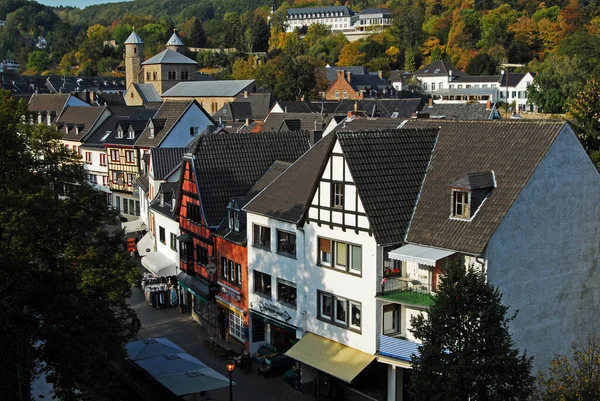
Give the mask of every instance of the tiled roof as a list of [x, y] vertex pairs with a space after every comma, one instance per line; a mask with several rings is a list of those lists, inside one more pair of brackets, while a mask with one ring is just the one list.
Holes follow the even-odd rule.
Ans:
[[457, 68], [448, 62], [441, 60], [437, 60], [421, 68], [414, 73], [415, 76], [448, 76], [450, 71], [452, 71], [452, 75], [457, 77], [464, 75], [468, 75]]
[[401, 243], [408, 228], [438, 135], [438, 129], [403, 129], [390, 131], [372, 132], [341, 132], [337, 134], [346, 161], [378, 244], [384, 245]]
[[342, 100], [339, 104], [335, 111], [336, 114], [346, 114], [357, 109], [357, 111], [365, 113], [368, 117], [403, 118], [410, 118], [412, 114], [418, 111], [423, 107], [423, 101], [419, 98], [413, 98], [411, 99], [379, 99], [359, 100], [355, 101], [351, 100]]
[[388, 80], [391, 82], [400, 82], [405, 80], [411, 77], [413, 74], [405, 70], [394, 70], [389, 72]]
[[162, 102], [162, 99], [156, 90], [153, 84], [143, 84], [133, 83], [134, 86], [142, 99], [144, 103], [151, 102]]
[[323, 130], [330, 121], [331, 117], [314, 114], [298, 113], [270, 113], [262, 125], [261, 132], [278, 132], [304, 130]]
[[183, 156], [185, 152], [186, 148], [155, 148], [150, 151], [151, 165], [152, 166], [154, 179], [158, 180], [162, 180], [166, 178], [168, 174], [172, 172], [178, 165], [182, 163]]
[[298, 224], [302, 220], [314, 194], [316, 185], [322, 174], [328, 156], [335, 142], [335, 135], [331, 134], [321, 139], [278, 178], [244, 207], [246, 211]]
[[225, 133], [205, 135], [195, 141], [191, 150], [195, 156], [195, 166], [203, 210], [209, 226], [214, 227], [218, 226], [224, 218], [227, 204], [231, 199], [245, 195], [276, 160], [287, 162], [293, 162], [309, 149], [309, 132], [288, 132], [279, 133], [233, 134]]
[[[129, 118], [125, 117], [119, 118], [114, 128], [108, 135], [103, 142], [105, 144], [127, 146], [133, 146], [142, 133], [146, 126], [150, 117], [142, 116], [145, 118], [136, 118], [135, 115]], [[119, 125], [123, 130], [123, 135], [120, 139], [118, 136], [118, 129]], [[133, 138], [130, 138], [128, 132], [131, 127], [134, 133]]]
[[[565, 124], [564, 122], [488, 121], [454, 121], [415, 119], [407, 122], [405, 126], [415, 128], [439, 127], [440, 134], [407, 237], [408, 242], [464, 252], [478, 255], [483, 252], [489, 240], [521, 191]], [[473, 221], [462, 221], [449, 218], [451, 207], [449, 185], [469, 173], [493, 171], [496, 179], [496, 186], [487, 199], [480, 207]]]
[[[182, 54], [170, 49], [165, 49], [165, 50], [141, 63], [143, 65], [160, 64], [192, 64], [196, 65], [198, 63]], [[186, 81], [185, 84], [189, 84]]]
[[253, 119], [252, 112], [252, 108], [250, 102], [228, 102], [218, 111], [214, 115], [213, 113], [213, 118], [216, 120], [222, 119], [224, 121], [245, 121], [246, 118]]
[[39, 94], [35, 93], [31, 98], [28, 104], [28, 110], [31, 112], [54, 112], [56, 117], [57, 118], [63, 110], [71, 94]]
[[[422, 108], [421, 113], [428, 113], [432, 117], [449, 119], [472, 120], [488, 120], [494, 110], [488, 110], [486, 104], [478, 103], [434, 103], [433, 106], [426, 105]], [[496, 118], [500, 118], [499, 113], [495, 109]]]
[[327, 114], [335, 113], [335, 109], [339, 106], [337, 101], [278, 101], [277, 104], [287, 113], [304, 113]]
[[359, 16], [376, 15], [380, 14], [384, 14], [386, 16], [391, 16], [392, 14], [390, 10], [385, 8], [367, 8], [359, 12]]
[[150, 188], [148, 175], [144, 174], [136, 178], [136, 181], [141, 189], [145, 192], [148, 193], [149, 189]]
[[485, 172], [479, 172], [469, 173], [461, 177], [449, 185], [450, 187], [455, 188], [474, 190], [480, 189], [495, 188], [495, 179], [493, 171], [487, 171]]
[[178, 182], [167, 182], [160, 184], [158, 192], [154, 198], [150, 203], [150, 209], [157, 211], [166, 216], [176, 221], [176, 214], [173, 207], [177, 199], [177, 195], [179, 187]]
[[365, 67], [361, 66], [343, 66], [337, 67], [330, 67], [324, 68], [320, 71], [324, 71], [326, 77], [330, 84], [337, 80], [337, 71], [342, 71], [350, 72], [352, 75], [357, 74], [359, 75], [364, 74], [369, 74], [369, 71]]
[[500, 81], [501, 75], [473, 76], [464, 75], [456, 78], [451, 82], [456, 83], [471, 83], [476, 82], [474, 83], [482, 82], [493, 83], [497, 83]]
[[233, 97], [243, 91], [254, 83], [254, 80], [224, 80], [222, 81], [180, 82], [170, 89], [163, 93], [163, 97]]
[[[81, 141], [93, 126], [106, 109], [106, 107], [68, 106], [63, 112], [60, 117], [56, 122], [57, 127], [62, 135], [63, 140]], [[80, 130], [77, 135], [76, 127]], [[64, 128], [67, 127], [68, 131]]]
[[135, 31], [132, 31], [132, 32], [129, 37], [128, 37], [124, 43], [125, 44], [143, 44], [143, 41]]
[[165, 100], [160, 107], [152, 117], [153, 122], [155, 126], [154, 132], [154, 136], [150, 138], [150, 129], [146, 128], [135, 144], [136, 146], [145, 147], [152, 147], [159, 146], [164, 139], [176, 123], [188, 109], [194, 101], [185, 101]]
[[510, 73], [506, 74], [502, 74], [499, 78], [500, 86], [505, 88], [507, 85], [507, 80], [506, 76], [508, 75], [508, 86], [511, 87], [517, 86], [522, 79], [523, 79], [526, 74], [524, 73]]
[[356, 90], [370, 90], [368, 89], [379, 90], [387, 89], [391, 88], [391, 84], [385, 79], [380, 77], [376, 74], [351, 74], [350, 85]]

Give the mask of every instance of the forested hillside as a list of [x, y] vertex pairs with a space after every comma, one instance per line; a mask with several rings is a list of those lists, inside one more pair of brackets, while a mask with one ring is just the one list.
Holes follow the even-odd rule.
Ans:
[[[411, 71], [434, 60], [446, 59], [470, 74], [498, 74], [502, 62], [526, 64], [523, 69], [537, 73], [536, 86], [531, 89], [531, 98], [547, 112], [562, 112], [590, 78], [600, 76], [600, 2], [596, 0], [552, 0], [545, 2], [526, 0], [387, 0], [319, 0], [275, 1], [276, 13], [270, 14], [272, 3], [268, 0], [142, 0], [93, 6], [82, 10], [71, 8], [49, 8], [27, 0], [1, 0], [0, 18], [5, 18], [7, 24], [0, 31], [0, 57], [16, 59], [29, 74], [50, 73], [90, 75], [118, 73], [122, 60], [122, 44], [134, 26], [144, 41], [146, 57], [162, 50], [174, 27], [189, 47], [238, 48], [239, 53], [210, 53], [188, 54], [198, 60], [201, 68], [209, 68], [221, 78], [255, 78], [263, 85], [283, 98], [309, 96], [325, 84], [313, 70], [330, 62], [340, 65], [364, 65], [371, 70], [407, 69]], [[386, 31], [350, 44], [342, 34], [333, 34], [324, 26], [316, 25], [303, 32], [284, 33], [285, 16], [288, 7], [345, 4], [355, 11], [370, 7], [388, 7], [394, 14], [393, 26]], [[268, 51], [266, 63], [245, 54], [254, 51]], [[42, 34], [48, 41], [48, 48], [36, 49], [34, 40]], [[117, 48], [103, 45], [109, 40], [116, 40]]]

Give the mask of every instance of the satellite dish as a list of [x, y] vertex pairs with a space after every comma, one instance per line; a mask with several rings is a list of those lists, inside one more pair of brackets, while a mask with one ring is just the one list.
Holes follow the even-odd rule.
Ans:
[[211, 262], [212, 263], [208, 263], [205, 267], [205, 269], [208, 274], [215, 274], [217, 269], [215, 264]]

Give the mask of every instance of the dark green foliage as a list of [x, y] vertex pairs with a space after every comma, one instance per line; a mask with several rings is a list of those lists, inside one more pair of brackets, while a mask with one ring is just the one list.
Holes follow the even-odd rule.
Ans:
[[188, 39], [189, 45], [193, 47], [204, 47], [206, 43], [206, 34], [199, 19], [195, 18], [190, 33], [189, 31]]
[[512, 318], [505, 318], [508, 308], [502, 305], [500, 292], [485, 281], [484, 275], [474, 267], [466, 267], [463, 260], [450, 263], [440, 283], [427, 317], [419, 315], [411, 319], [412, 332], [422, 343], [419, 357], [413, 357], [412, 383], [416, 401], [453, 401], [478, 400], [499, 401], [526, 400], [533, 389], [533, 378], [531, 374], [532, 359], [518, 353], [507, 329]]
[[474, 57], [470, 60], [465, 70], [466, 73], [470, 75], [494, 75], [498, 66], [498, 62], [491, 56], [486, 53], [479, 53]]
[[569, 105], [569, 110], [574, 119], [574, 124], [578, 135], [584, 147], [600, 172], [600, 85], [597, 79], [593, 78], [587, 82], [582, 91], [575, 96]]
[[[29, 382], [35, 364], [44, 360], [47, 372], [52, 372], [55, 391], [60, 399], [68, 401], [86, 398], [85, 394], [102, 394], [108, 379], [100, 368], [113, 359], [124, 358], [124, 345], [132, 335], [131, 320], [135, 313], [126, 302], [138, 273], [123, 247], [123, 238], [120, 230], [111, 235], [103, 228], [118, 223], [115, 213], [108, 209], [104, 196], [87, 184], [84, 171], [78, 157], [59, 143], [61, 136], [54, 127], [29, 125], [20, 117], [27, 115], [26, 105], [12, 100], [9, 93], [2, 91], [0, 95], [0, 193], [0, 266], [0, 305], [0, 348], [2, 384], [0, 394], [2, 400], [28, 399]], [[85, 396], [73, 394], [78, 388]]]
[[315, 66], [304, 55], [296, 58], [283, 54], [258, 68], [257, 75], [257, 80], [258, 84], [264, 87], [274, 95], [277, 99], [284, 100], [299, 100], [303, 97], [310, 98], [314, 91], [317, 83], [315, 70]]

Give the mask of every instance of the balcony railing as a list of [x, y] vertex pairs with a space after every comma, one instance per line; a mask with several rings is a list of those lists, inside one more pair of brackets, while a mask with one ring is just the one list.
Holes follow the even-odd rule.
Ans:
[[431, 284], [422, 282], [418, 280], [404, 277], [386, 277], [378, 276], [378, 282], [380, 286], [376, 296], [394, 302], [405, 304], [424, 306], [430, 306], [432, 301], [433, 293]]

